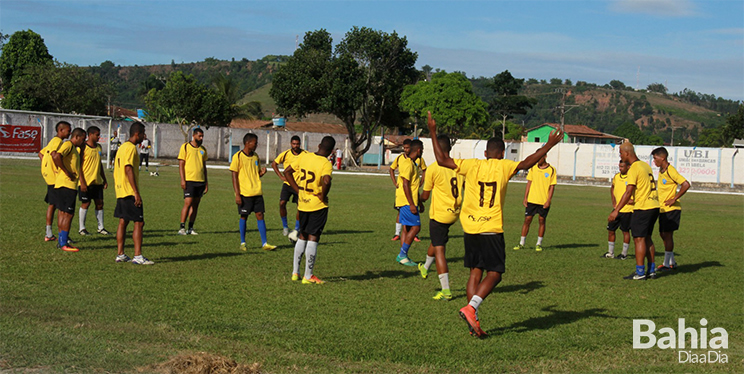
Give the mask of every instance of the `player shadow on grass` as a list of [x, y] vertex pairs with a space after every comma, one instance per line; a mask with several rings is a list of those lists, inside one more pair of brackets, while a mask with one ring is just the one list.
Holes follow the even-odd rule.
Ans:
[[691, 273], [696, 272], [704, 268], [713, 267], [723, 267], [726, 266], [717, 261], [707, 261], [702, 263], [692, 264], [688, 264], [678, 265], [675, 270], [667, 271], [657, 271], [657, 279], [664, 277], [671, 276], [682, 273]]
[[546, 330], [561, 325], [573, 323], [583, 319], [592, 318], [609, 318], [616, 319], [617, 317], [604, 314], [608, 310], [601, 308], [587, 309], [583, 311], [556, 310], [554, 304], [541, 309], [542, 311], [551, 313], [549, 315], [540, 317], [535, 317], [519, 322], [514, 323], [510, 326], [492, 329], [486, 332], [491, 336], [514, 332], [519, 333], [527, 332], [535, 330]]
[[494, 288], [493, 293], [506, 293], [517, 292], [521, 294], [527, 294], [535, 290], [545, 287], [544, 282], [540, 281], [534, 281], [523, 284], [519, 284], [502, 286]]
[[595, 244], [585, 244], [575, 243], [572, 243], [568, 244], [563, 244], [546, 246], [545, 249], [567, 249], [574, 248], [593, 247], [597, 247], [597, 245]]
[[242, 256], [246, 254], [250, 254], [259, 253], [255, 251], [253, 252], [246, 253], [229, 252], [215, 253], [205, 253], [196, 255], [192, 255], [173, 257], [162, 257], [158, 258], [158, 262], [179, 262], [183, 261], [206, 260], [216, 258]]
[[384, 270], [382, 271], [367, 271], [363, 274], [354, 275], [348, 276], [342, 276], [338, 277], [335, 281], [341, 282], [342, 281], [363, 281], [387, 278], [401, 279], [419, 276], [419, 271], [389, 270]]
[[341, 234], [353, 234], [368, 233], [372, 233], [375, 231], [369, 230], [327, 230], [322, 233], [326, 235]]

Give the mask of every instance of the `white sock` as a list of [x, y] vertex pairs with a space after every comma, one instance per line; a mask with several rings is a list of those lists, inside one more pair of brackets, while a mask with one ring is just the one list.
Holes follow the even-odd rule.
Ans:
[[300, 274], [300, 264], [307, 244], [307, 240], [298, 240], [295, 245], [293, 263], [293, 274]]
[[88, 209], [85, 209], [81, 207], [80, 209], [79, 207], [79, 231], [81, 231], [85, 229], [85, 222], [87, 214]]
[[470, 305], [477, 311], [480, 305], [483, 300], [482, 298], [476, 295], [474, 295], [471, 299], [469, 303], [469, 305]]
[[541, 245], [542, 243], [543, 237], [538, 237], [537, 240], [537, 245]]
[[98, 224], [98, 230], [100, 230], [104, 229], [104, 213], [103, 209], [99, 210], [95, 210], [96, 217]]
[[615, 243], [613, 242], [609, 242], [608, 240], [608, 252], [612, 255], [614, 255], [614, 251]]
[[395, 235], [400, 235], [402, 230], [402, 224], [400, 223], [396, 223]]
[[520, 241], [520, 245], [524, 246], [526, 241], [526, 236], [521, 236]]
[[673, 252], [671, 252], [665, 251], [663, 266], [669, 266], [671, 263], [671, 259]]
[[306, 264], [305, 271], [304, 275], [305, 279], [310, 279], [313, 275], [313, 271], [316, 259], [317, 254], [317, 250], [318, 242], [308, 241], [306, 247], [305, 258], [306, 256]]
[[440, 282], [440, 283], [442, 290], [449, 290], [450, 286], [449, 285], [448, 273], [444, 273], [438, 275]]
[[432, 256], [428, 256], [427, 254], [426, 261], [424, 267], [428, 270], [435, 261], [436, 258]]
[[676, 261], [674, 257], [674, 252], [672, 251], [668, 252], [670, 253], [670, 263], [668, 264], [672, 265], [676, 265]]
[[629, 249], [629, 243], [623, 243], [622, 255], [626, 257]]
[[52, 225], [46, 225], [46, 237], [52, 237], [53, 235], [52, 229]]

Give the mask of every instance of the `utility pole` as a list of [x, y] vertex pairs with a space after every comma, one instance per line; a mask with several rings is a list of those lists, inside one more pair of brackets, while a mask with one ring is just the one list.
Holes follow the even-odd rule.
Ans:
[[580, 105], [566, 105], [565, 102], [567, 96], [565, 91], [563, 88], [559, 88], [554, 91], [562, 94], [561, 103], [560, 107], [555, 108], [560, 110], [560, 131], [565, 132], [564, 126], [565, 118], [565, 113], [574, 108]]

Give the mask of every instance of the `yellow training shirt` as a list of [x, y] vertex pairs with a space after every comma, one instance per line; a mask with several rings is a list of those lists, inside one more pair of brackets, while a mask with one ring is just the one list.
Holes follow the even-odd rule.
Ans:
[[686, 180], [683, 176], [678, 173], [676, 169], [672, 165], [668, 165], [667, 171], [659, 173], [659, 179], [657, 184], [660, 208], [660, 212], [662, 213], [675, 210], [681, 210], [680, 200], [678, 200], [671, 206], [667, 206], [663, 203], [669, 199], [673, 199], [677, 192], [677, 187], [685, 182]]
[[205, 162], [208, 158], [206, 149], [203, 146], [195, 147], [189, 142], [182, 144], [179, 153], [178, 160], [184, 160], [185, 181], [200, 182], [205, 182]]
[[77, 190], [77, 188], [80, 170], [80, 157], [76, 147], [69, 141], [62, 144], [56, 152], [62, 156], [62, 163], [65, 168], [73, 174], [74, 178], [71, 180], [62, 170], [58, 170], [56, 177], [55, 188], [68, 188], [73, 190]]
[[414, 205], [418, 205], [419, 200], [420, 174], [419, 168], [417, 166], [414, 161], [407, 157], [401, 157], [398, 166], [399, 171], [398, 180], [398, 186], [396, 190], [396, 199], [395, 206], [400, 207], [409, 205], [408, 199], [407, 199], [403, 188], [402, 177], [409, 181], [411, 193]]
[[260, 173], [259, 160], [258, 156], [254, 151], [251, 155], [247, 155], [242, 149], [233, 156], [229, 170], [238, 173], [238, 178], [240, 191], [240, 195], [247, 197], [258, 196], [262, 196], [262, 186], [259, 174]]
[[557, 177], [555, 168], [550, 165], [543, 169], [539, 168], [537, 164], [528, 171], [527, 180], [532, 182], [530, 188], [528, 195], [528, 203], [543, 205], [547, 202], [549, 194], [549, 186], [557, 184]]
[[134, 180], [139, 188], [139, 153], [136, 145], [129, 141], [125, 141], [119, 148], [116, 154], [114, 169], [114, 176], [116, 195], [117, 198], [124, 198], [128, 196], [134, 196], [134, 189], [126, 175], [125, 170], [125, 166], [131, 166], [133, 170]]
[[[304, 150], [300, 150], [300, 153], [296, 155], [293, 153], [291, 149], [288, 149], [275, 158], [274, 162], [277, 164], [282, 164], [285, 169], [292, 164], [295, 159], [299, 158], [299, 156], [308, 152]], [[299, 174], [295, 172], [294, 176], [296, 182], [299, 182]], [[289, 183], [285, 181], [284, 184], [289, 185]]]
[[293, 160], [291, 166], [294, 171], [294, 175], [298, 183], [299, 189], [298, 210], [305, 212], [311, 212], [327, 208], [328, 204], [320, 199], [323, 176], [332, 176], [332, 166], [326, 157], [320, 156], [314, 153], [304, 152]]
[[460, 219], [464, 232], [470, 234], [493, 233], [503, 233], [503, 211], [502, 207], [509, 179], [514, 175], [517, 169], [518, 163], [510, 160], [489, 159], [485, 160], [473, 159], [454, 159], [457, 166], [456, 172], [465, 177], [465, 190]]
[[84, 177], [87, 185], [103, 185], [103, 177], [101, 173], [101, 168], [102, 148], [100, 144], [96, 144], [96, 147], [91, 147], [84, 143], [82, 147], [78, 148], [78, 152], [82, 152], [82, 161], [83, 159], [82, 168]]
[[[396, 158], [392, 164], [391, 163], [390, 169], [396, 170], [399, 166], [399, 160], [405, 158], [409, 158], [403, 153], [396, 157]], [[414, 161], [422, 171], [426, 170], [427, 166], [423, 158], [419, 157], [418, 159]]]
[[64, 140], [56, 136], [49, 141], [49, 143], [41, 151], [42, 154], [41, 173], [47, 185], [54, 185], [56, 181], [57, 168], [52, 159], [51, 154], [52, 151], [57, 151], [62, 144]]
[[631, 165], [627, 175], [628, 176], [627, 185], [635, 185], [636, 187], [634, 195], [635, 202], [634, 207], [634, 211], [639, 210], [648, 210], [660, 208], [659, 203], [658, 194], [656, 188], [656, 184], [651, 167], [647, 163], [640, 160], [637, 160]]
[[456, 221], [461, 209], [463, 190], [462, 192], [464, 178], [451, 169], [439, 166], [435, 161], [429, 168], [423, 187], [424, 191], [431, 191], [431, 202], [429, 210], [429, 217], [437, 222], [445, 224], [450, 224]]
[[[615, 203], [618, 204], [621, 200], [626, 191], [628, 183], [627, 180], [627, 175], [618, 173], [612, 178], [613, 194], [615, 199]], [[620, 210], [620, 213], [632, 213], [634, 209], [633, 196], [631, 196], [631, 200]]]

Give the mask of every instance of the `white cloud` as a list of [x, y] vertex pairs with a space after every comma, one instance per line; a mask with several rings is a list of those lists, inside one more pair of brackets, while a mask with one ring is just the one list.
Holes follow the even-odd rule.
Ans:
[[622, 13], [638, 13], [666, 17], [686, 17], [696, 15], [696, 6], [689, 0], [616, 0], [609, 5], [611, 10]]

